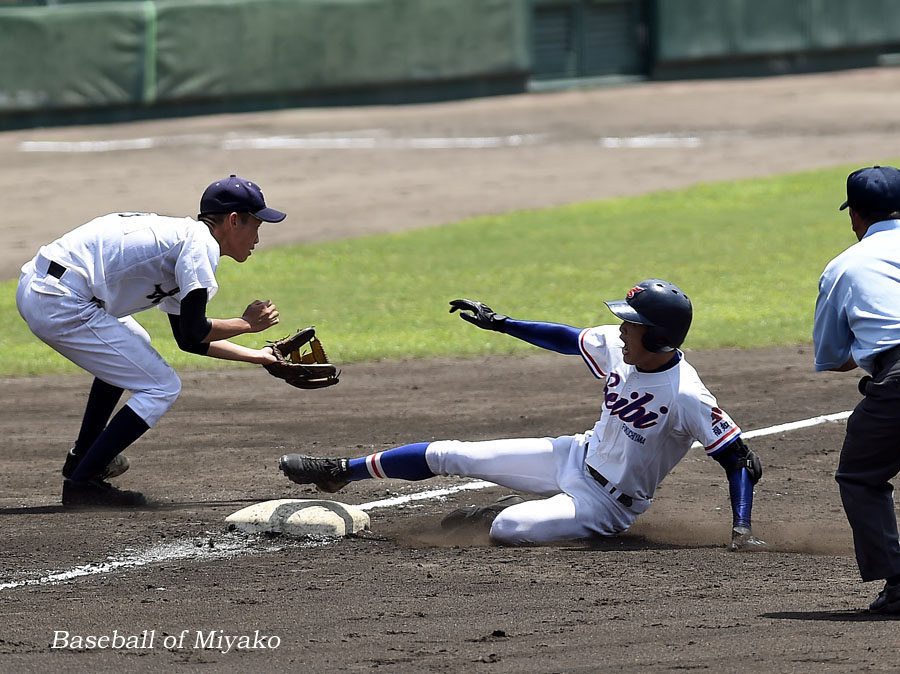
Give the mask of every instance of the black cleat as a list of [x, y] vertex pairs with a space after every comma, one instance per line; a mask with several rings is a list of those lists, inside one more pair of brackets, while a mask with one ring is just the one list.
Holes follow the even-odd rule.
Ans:
[[872, 613], [887, 614], [900, 614], [900, 583], [892, 585], [886, 583], [883, 590], [879, 594], [877, 598], [871, 603], [868, 610]]
[[442, 529], [455, 529], [463, 527], [479, 527], [489, 526], [501, 511], [508, 507], [519, 504], [526, 500], [515, 494], [509, 494], [500, 498], [492, 504], [485, 506], [468, 506], [459, 508], [451, 512], [441, 520]]
[[[108, 464], [103, 472], [96, 477], [101, 480], [106, 480], [120, 475], [127, 471], [130, 465], [128, 458], [124, 454], [119, 454]], [[70, 478], [80, 463], [83, 457], [76, 456], [71, 449], [67, 454], [65, 462], [62, 471], [64, 478]]]
[[319, 490], [332, 493], [338, 491], [349, 484], [351, 472], [349, 466], [349, 460], [345, 458], [335, 459], [313, 457], [294, 453], [283, 455], [279, 461], [279, 469], [292, 481], [298, 484], [314, 484]]
[[146, 499], [142, 493], [138, 492], [118, 489], [112, 485], [97, 478], [81, 481], [65, 479], [63, 483], [62, 502], [64, 506], [134, 507], [146, 506]]

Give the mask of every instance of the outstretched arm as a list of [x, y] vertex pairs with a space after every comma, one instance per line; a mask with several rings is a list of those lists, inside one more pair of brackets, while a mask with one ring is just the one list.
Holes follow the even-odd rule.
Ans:
[[460, 317], [480, 328], [504, 333], [545, 349], [568, 355], [579, 355], [580, 351], [578, 342], [582, 329], [564, 324], [519, 320], [497, 313], [481, 302], [464, 299], [458, 299], [450, 302], [451, 307], [450, 312], [460, 311]]
[[766, 548], [766, 543], [752, 535], [751, 517], [753, 498], [753, 488], [762, 475], [762, 466], [756, 454], [739, 437], [710, 456], [724, 467], [728, 479], [733, 518], [731, 550]]

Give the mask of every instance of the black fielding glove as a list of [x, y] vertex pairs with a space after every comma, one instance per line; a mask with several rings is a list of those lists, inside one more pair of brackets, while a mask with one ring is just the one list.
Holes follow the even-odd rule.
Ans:
[[480, 302], [467, 299], [457, 299], [450, 302], [450, 314], [459, 311], [461, 318], [474, 325], [482, 329], [500, 332], [505, 332], [505, 323], [508, 318], [507, 316], [494, 312], [490, 307]]

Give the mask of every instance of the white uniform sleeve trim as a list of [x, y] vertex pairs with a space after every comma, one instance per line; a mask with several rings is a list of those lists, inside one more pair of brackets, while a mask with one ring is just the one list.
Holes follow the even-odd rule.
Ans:
[[706, 452], [711, 455], [723, 446], [722, 443], [727, 439], [734, 440], [741, 436], [741, 432], [738, 426], [733, 426], [731, 430], [712, 444], [705, 448]]
[[585, 328], [580, 334], [578, 339], [580, 352], [585, 362], [596, 378], [604, 378], [608, 375], [599, 366], [596, 362], [588, 353], [584, 344], [584, 340], [586, 335], [592, 328]]

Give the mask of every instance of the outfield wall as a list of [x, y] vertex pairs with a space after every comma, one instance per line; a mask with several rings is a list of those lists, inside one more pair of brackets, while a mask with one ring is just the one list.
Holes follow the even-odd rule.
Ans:
[[316, 105], [375, 104], [424, 101], [526, 91], [548, 82], [551, 88], [596, 78], [607, 80], [754, 75], [859, 67], [900, 60], [900, 0], [400, 0], [0, 0], [0, 128]]
[[900, 51], [900, 0], [656, 0], [652, 19], [653, 31], [652, 77], [659, 78], [754, 75], [871, 66], [879, 64], [884, 55]]
[[354, 102], [353, 95], [364, 95], [367, 102], [390, 99], [393, 93], [423, 87], [422, 97], [453, 97], [524, 90], [529, 71], [527, 0], [149, 0], [141, 2], [102, 2], [40, 6], [0, 7], [0, 117], [39, 120], [61, 114], [77, 118], [79, 111], [130, 114], [141, 108], [160, 114], [181, 114], [197, 109], [268, 107], [278, 103]]

